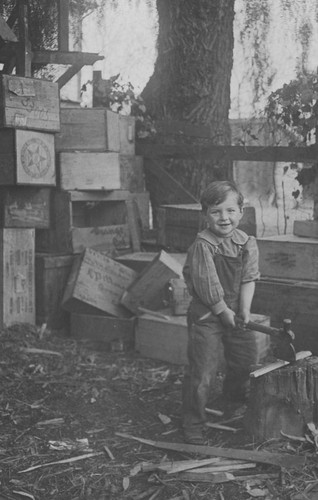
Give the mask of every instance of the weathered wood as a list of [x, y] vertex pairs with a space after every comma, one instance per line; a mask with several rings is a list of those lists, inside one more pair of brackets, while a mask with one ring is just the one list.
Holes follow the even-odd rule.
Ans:
[[283, 162], [305, 162], [316, 161], [317, 157], [317, 146], [298, 147], [284, 146], [247, 146], [249, 147], [242, 146], [220, 145], [199, 146], [187, 144], [178, 145], [156, 144], [139, 140], [136, 145], [136, 153], [150, 159], [167, 158], [183, 159], [196, 158], [210, 160], [226, 160], [236, 161]]
[[127, 155], [135, 155], [135, 117], [133, 116], [119, 115], [119, 126], [120, 148], [120, 152]]
[[233, 449], [200, 445], [195, 445], [180, 443], [172, 443], [168, 442], [154, 441], [137, 437], [125, 433], [115, 432], [116, 435], [127, 439], [131, 439], [147, 445], [162, 449], [177, 451], [184, 453], [192, 453], [210, 456], [215, 456], [262, 463], [282, 467], [286, 469], [300, 469], [306, 464], [306, 457], [303, 456], [285, 453], [274, 453], [250, 450]]
[[32, 78], [26, 78], [15, 75], [6, 75], [2, 74], [0, 78], [0, 92], [1, 98], [0, 113], [0, 123], [2, 127], [8, 127], [35, 130], [50, 132], [56, 132], [60, 130], [60, 107], [58, 87], [56, 83], [44, 80]]
[[124, 291], [135, 278], [137, 273], [102, 254], [91, 249], [87, 248], [83, 253], [74, 259], [73, 266], [67, 282], [62, 302], [63, 307], [70, 312], [76, 312], [80, 313], [85, 312], [85, 305], [92, 306], [96, 311], [99, 310], [117, 317], [129, 317], [125, 308], [120, 305], [120, 298]]
[[[260, 368], [250, 373], [250, 377], [253, 378], [257, 378], [273, 371], [288, 365], [291, 363], [283, 360], [279, 360], [274, 362], [267, 364]], [[302, 351], [297, 353], [296, 354], [296, 361], [300, 361], [301, 360], [309, 357], [313, 355], [311, 351]]]
[[318, 281], [312, 281], [296, 280], [288, 279], [262, 278], [256, 283], [256, 287], [252, 305], [253, 312], [266, 314], [270, 316], [272, 326], [277, 327], [281, 327], [284, 318], [290, 318], [292, 321], [292, 329], [295, 334], [295, 345], [296, 351], [304, 350], [308, 350], [312, 351], [314, 355], [318, 355], [318, 340], [317, 335], [318, 313], [317, 305], [318, 303]]
[[36, 253], [35, 258], [35, 292], [36, 314], [36, 324], [41, 324], [46, 323], [48, 328], [57, 329], [65, 328], [69, 326], [69, 315], [66, 311], [62, 309], [62, 299], [67, 281], [73, 265], [74, 255], [66, 255], [44, 254]]
[[293, 232], [293, 234], [300, 237], [317, 238], [318, 238], [318, 220], [304, 220], [300, 221], [294, 221]]
[[318, 239], [308, 238], [304, 238], [293, 235], [282, 235], [258, 239], [260, 271], [262, 276], [286, 278], [304, 280], [318, 280]]
[[90, 341], [107, 345], [114, 341], [119, 340], [131, 348], [134, 344], [134, 337], [135, 317], [127, 318], [121, 318], [111, 317], [100, 314], [91, 314], [71, 313], [71, 329], [70, 331], [72, 338]]
[[[158, 252], [135, 252], [133, 253], [127, 253], [123, 255], [114, 257], [116, 258], [114, 259], [129, 267], [139, 273], [141, 273], [153, 260], [157, 256]], [[182, 253], [178, 254], [176, 253], [172, 253], [168, 255], [170, 255], [176, 260], [183, 266], [186, 258], [186, 254]]]
[[18, 40], [16, 36], [12, 30], [8, 25], [6, 21], [4, 20], [2, 16], [0, 16], [0, 38], [5, 41], [13, 42], [17, 42]]
[[35, 320], [34, 259], [34, 229], [12, 229], [6, 228], [0, 230], [0, 325], [4, 324], [8, 326], [18, 322], [34, 324]]
[[30, 42], [29, 37], [28, 0], [19, 0], [18, 4], [18, 20], [19, 38], [18, 49], [16, 52], [16, 71], [17, 75], [26, 76], [31, 76], [31, 71], [32, 51]]
[[313, 357], [294, 363], [268, 373], [258, 378], [251, 378], [251, 393], [244, 423], [248, 432], [257, 440], [263, 440], [280, 437], [282, 431], [287, 434], [298, 436], [303, 436], [307, 422], [316, 422], [317, 414], [318, 380], [318, 358]]
[[127, 190], [133, 192], [143, 192], [145, 188], [142, 157], [128, 155], [124, 155], [114, 152], [96, 152], [92, 151], [88, 152], [73, 151], [59, 153], [59, 162], [60, 184], [61, 189], [70, 190]]
[[53, 190], [51, 197], [51, 209], [52, 221], [50, 228], [37, 231], [36, 236], [36, 251], [41, 252], [70, 253], [79, 253], [87, 247], [96, 248], [112, 251], [131, 248], [127, 214], [126, 199], [116, 201], [116, 196], [107, 196], [107, 193], [98, 193], [94, 196], [86, 194], [59, 190]]
[[40, 228], [48, 228], [50, 224], [50, 189], [27, 186], [19, 186], [17, 187], [8, 186], [4, 187], [0, 187], [0, 227]]
[[169, 302], [173, 315], [184, 315], [187, 313], [191, 299], [188, 289], [185, 282], [183, 278], [174, 278], [169, 281]]
[[60, 51], [69, 51], [69, 0], [58, 0], [57, 4], [58, 6], [58, 47]]
[[122, 297], [121, 302], [126, 308], [136, 314], [138, 311], [138, 307], [140, 306], [155, 310], [163, 307], [165, 292], [164, 288], [168, 283], [170, 278], [182, 276], [182, 268], [178, 261], [177, 261], [164, 251], [161, 251], [149, 265], [136, 279], [128, 288], [124, 293]]
[[71, 65], [75, 64], [88, 65], [93, 65], [96, 61], [104, 59], [104, 57], [96, 53], [77, 52], [75, 51], [70, 52], [66, 51], [56, 51], [43, 50], [39, 51], [33, 51], [32, 65], [54, 64]]
[[1, 166], [0, 173], [0, 185], [49, 185], [54, 186], [56, 182], [54, 142], [54, 135], [28, 130], [26, 130], [4, 128], [0, 130], [0, 162]]

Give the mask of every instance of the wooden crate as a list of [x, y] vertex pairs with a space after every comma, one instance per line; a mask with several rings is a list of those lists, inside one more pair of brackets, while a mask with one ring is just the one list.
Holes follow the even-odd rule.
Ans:
[[178, 261], [162, 250], [144, 270], [124, 292], [120, 302], [133, 313], [137, 314], [139, 310], [138, 308], [142, 307], [154, 310], [162, 308], [166, 299], [166, 287], [171, 278], [180, 277], [182, 274], [182, 267]]
[[[200, 204], [187, 204], [183, 205], [163, 205], [159, 208], [157, 216], [158, 220], [158, 244], [164, 247], [180, 251], [187, 251], [190, 246], [193, 242], [199, 230], [203, 229], [204, 225], [204, 221]], [[256, 236], [256, 216], [254, 207], [246, 206], [244, 209], [243, 216], [240, 222], [239, 229], [243, 230], [249, 235]]]
[[[87, 248], [83, 253], [75, 258], [73, 265], [65, 290], [62, 302], [64, 308], [69, 311], [81, 313], [88, 312], [93, 307], [97, 315], [99, 310], [114, 316], [121, 317], [127, 317], [131, 316], [120, 303], [120, 299], [125, 290], [133, 281], [136, 277], [136, 273], [129, 268], [109, 258], [103, 254], [92, 249]], [[85, 305], [90, 306], [90, 309], [85, 310]]]
[[120, 115], [104, 108], [61, 108], [61, 130], [56, 136], [56, 151], [72, 151], [76, 150], [83, 151], [110, 151], [119, 152], [132, 155], [135, 153], [134, 128], [134, 118]]
[[130, 195], [127, 191], [99, 192], [69, 191], [53, 190], [51, 196], [51, 228], [36, 231], [36, 252], [63, 253], [78, 253], [89, 247], [112, 252], [120, 250], [130, 250], [130, 234], [128, 225], [126, 201]]
[[174, 278], [169, 281], [169, 302], [171, 309], [173, 315], [186, 315], [188, 310], [189, 305], [191, 300], [191, 296], [188, 291], [186, 284], [183, 278]]
[[0, 187], [0, 227], [41, 228], [48, 228], [50, 224], [50, 188], [42, 188], [27, 186], [7, 186], [5, 187]]
[[69, 315], [62, 307], [62, 299], [67, 281], [73, 265], [74, 255], [67, 255], [45, 254], [36, 253], [35, 258], [35, 292], [36, 314], [36, 323], [40, 325], [46, 323], [49, 328], [56, 329], [60, 329], [68, 326], [69, 319]]
[[58, 84], [53, 82], [40, 79], [29, 78], [13, 75], [0, 75], [0, 127], [36, 130], [50, 132], [58, 132], [60, 129], [60, 105]]
[[70, 190], [127, 190], [133, 192], [143, 192], [145, 189], [145, 185], [143, 167], [143, 159], [141, 156], [123, 155], [118, 153], [108, 152], [88, 152], [75, 151], [71, 152], [61, 152], [59, 155], [59, 184], [61, 189]]
[[71, 313], [71, 336], [78, 340], [92, 341], [94, 343], [100, 343], [106, 345], [110, 350], [112, 344], [117, 341], [121, 341], [125, 347], [134, 348], [134, 335], [136, 319], [135, 317], [125, 318], [112, 317], [100, 314], [89, 314]]
[[56, 182], [54, 136], [53, 134], [44, 133], [27, 130], [13, 129], [0, 129], [0, 162], [1, 166], [0, 173], [0, 185], [45, 185], [54, 186]]
[[292, 320], [292, 329], [296, 335], [295, 345], [296, 351], [307, 350], [312, 351], [314, 355], [318, 355], [318, 338], [317, 334], [318, 314], [318, 282], [287, 279], [263, 278], [256, 283], [256, 288], [252, 306], [253, 312], [257, 313], [268, 314], [271, 318], [271, 324], [276, 327], [281, 327], [284, 318], [288, 318]]
[[302, 237], [317, 238], [318, 238], [318, 221], [316, 220], [301, 220], [299, 221], [294, 221], [293, 232], [294, 235]]
[[293, 235], [281, 235], [258, 239], [260, 271], [262, 276], [277, 278], [286, 278], [304, 280], [309, 280], [318, 281], [318, 239], [308, 238], [304, 238]]
[[[128, 253], [115, 257], [115, 260], [129, 267], [137, 272], [137, 273], [141, 273], [155, 258], [158, 254], [158, 252], [134, 252], [132, 253]], [[169, 255], [180, 263], [181, 266], [183, 266], [186, 258], [186, 253], [171, 253]]]
[[[159, 318], [148, 314], [144, 314], [138, 318], [135, 335], [135, 349], [143, 356], [176, 364], [188, 364], [187, 353], [188, 334], [187, 327], [187, 321], [185, 316], [167, 316], [168, 320]], [[269, 336], [256, 332], [254, 332], [257, 352], [257, 361], [262, 361], [267, 355], [269, 344]], [[264, 315], [253, 314], [251, 320], [265, 325], [269, 325], [269, 317]], [[218, 357], [219, 361], [218, 370], [223, 372], [224, 368], [223, 348], [219, 350]], [[219, 332], [219, 327], [211, 324], [211, 329], [216, 327]], [[163, 314], [167, 314], [167, 310], [162, 310]]]
[[0, 230], [0, 281], [1, 285], [0, 290], [0, 324], [9, 326], [15, 323], [35, 323], [35, 305], [34, 266], [35, 255], [34, 252], [34, 229], [5, 228]]

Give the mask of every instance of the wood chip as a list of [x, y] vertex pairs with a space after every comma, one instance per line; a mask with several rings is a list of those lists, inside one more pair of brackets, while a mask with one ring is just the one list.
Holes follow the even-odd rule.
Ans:
[[50, 466], [55, 465], [70, 463], [102, 455], [105, 453], [103, 452], [98, 452], [96, 453], [90, 453], [83, 455], [75, 457], [72, 457], [68, 459], [63, 459], [63, 460], [46, 463], [37, 465], [21, 471], [17, 472], [22, 473], [30, 472], [34, 470]]

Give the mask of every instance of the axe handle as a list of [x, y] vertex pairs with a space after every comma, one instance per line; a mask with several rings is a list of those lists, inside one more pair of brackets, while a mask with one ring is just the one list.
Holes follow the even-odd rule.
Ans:
[[252, 330], [267, 334], [267, 335], [276, 336], [280, 336], [283, 334], [283, 330], [276, 328], [275, 328], [258, 323], [250, 321], [246, 324], [246, 328]]

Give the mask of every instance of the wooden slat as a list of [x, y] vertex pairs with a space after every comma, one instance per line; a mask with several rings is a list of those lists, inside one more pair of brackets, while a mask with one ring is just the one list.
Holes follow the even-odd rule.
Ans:
[[32, 64], [62, 64], [71, 65], [76, 64], [89, 65], [93, 65], [97, 61], [105, 58], [96, 53], [77, 52], [51, 51], [44, 51], [34, 51], [33, 55]]
[[65, 51], [69, 51], [69, 0], [58, 0], [58, 46], [59, 50]]
[[281, 146], [277, 147], [273, 146], [252, 146], [248, 147], [225, 145], [224, 146], [212, 144], [208, 146], [196, 146], [187, 144], [177, 145], [156, 144], [143, 142], [140, 141], [136, 143], [136, 154], [149, 158], [199, 159], [218, 160], [224, 159], [236, 161], [285, 162], [304, 162], [317, 161], [318, 155], [318, 146], [299, 147]]
[[17, 53], [16, 67], [16, 71], [17, 75], [24, 76], [31, 76], [31, 64], [32, 56], [31, 47], [29, 39], [28, 9], [28, 0], [19, 0], [18, 4], [19, 12], [18, 18], [19, 28], [19, 47]]
[[3, 18], [3, 17], [0, 16], [0, 37], [5, 41], [16, 42], [18, 41], [16, 36], [14, 33]]
[[74, 64], [69, 68], [59, 77], [57, 81], [60, 90], [74, 75], [75, 75], [82, 69], [83, 65], [84, 64]]

